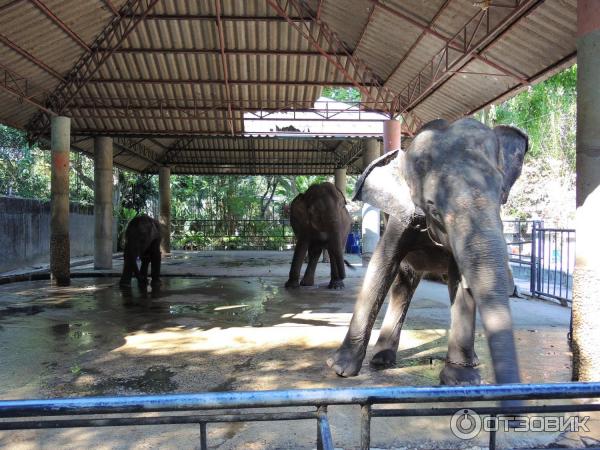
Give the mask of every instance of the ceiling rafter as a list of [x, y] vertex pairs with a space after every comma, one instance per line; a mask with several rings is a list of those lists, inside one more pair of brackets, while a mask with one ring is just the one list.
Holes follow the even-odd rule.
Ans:
[[[61, 115], [80, 91], [112, 54], [112, 52], [102, 52], [92, 51], [83, 55], [74, 66], [66, 77], [45, 101], [45, 107]], [[123, 16], [115, 17], [96, 39], [91, 48], [107, 47], [114, 50], [120, 47], [123, 42], [137, 26], [143, 18], [154, 6], [160, 0], [128, 0], [121, 10], [125, 12], [136, 12], [140, 14], [134, 19], [128, 19]], [[35, 140], [42, 134], [47, 132], [50, 124], [50, 120], [47, 114], [37, 113], [26, 126], [31, 140]]]
[[51, 75], [60, 81], [64, 81], [64, 78], [55, 70], [50, 67], [42, 61], [32, 55], [27, 51], [16, 44], [5, 36], [0, 33], [0, 41], [5, 45], [10, 48], [21, 56], [37, 66], [47, 73]]
[[225, 94], [227, 103], [228, 113], [227, 121], [232, 135], [235, 134], [231, 105], [232, 97], [229, 82], [229, 73], [228, 62], [225, 53], [225, 47], [226, 47], [221, 18], [221, 0], [215, 0], [216, 18], [218, 36], [219, 46], [220, 46], [221, 62], [222, 71], [224, 79]]
[[[150, 14], [146, 16], [146, 20], [153, 21], [209, 21], [214, 22], [217, 16], [211, 15], [187, 14]], [[279, 16], [245, 16], [221, 15], [221, 21], [246, 22], [285, 22], [285, 20]], [[306, 22], [312, 19], [309, 17], [291, 17], [290, 19], [295, 22]], [[128, 17], [135, 17], [135, 15], [131, 15]]]
[[[472, 61], [491, 44], [505, 33], [518, 20], [532, 11], [545, 0], [515, 0], [513, 6], [507, 5], [502, 8], [510, 10], [504, 17], [493, 26], [491, 24], [490, 15], [494, 8], [483, 9], [475, 15], [451, 38], [446, 41], [446, 45], [430, 61], [401, 91], [398, 96], [402, 112], [410, 111], [426, 98], [436, 89], [451, 78], [455, 72], [460, 70], [467, 64]], [[485, 27], [483, 36], [474, 43], [474, 38], [482, 22]], [[477, 25], [473, 32], [469, 27], [477, 20]], [[455, 45], [462, 46], [461, 50], [456, 50]]]
[[[119, 49], [113, 53], [118, 54], [161, 54], [208, 55], [220, 55], [220, 49], [186, 48], [134, 48], [128, 47]], [[272, 56], [276, 57], [281, 56], [315, 56], [322, 57], [321, 53], [314, 51], [291, 50], [277, 49], [264, 50], [250, 49], [233, 49], [225, 48], [226, 56]], [[345, 56], [345, 53], [339, 52], [327, 52], [332, 56]], [[103, 49], [98, 51], [109, 51], [110, 49]]]
[[68, 35], [71, 39], [86, 51], [86, 52], [91, 53], [91, 49], [80, 36], [76, 33], [68, 26], [52, 11], [40, 0], [28, 0], [32, 3], [44, 14], [57, 26], [62, 29], [64, 33]]
[[[210, 84], [225, 84], [225, 79], [150, 79], [146, 78], [138, 79], [110, 78], [101, 79], [97, 78], [88, 80], [88, 84], [141, 84], [158, 85], [162, 84], [167, 85], [187, 85]], [[265, 86], [269, 85], [278, 86], [312, 86], [316, 87], [327, 86], [333, 86], [346, 87], [351, 86], [351, 83], [345, 82], [332, 82], [324, 80], [318, 81], [292, 81], [270, 80], [239, 80], [228, 80], [229, 85], [250, 85]]]
[[103, 1], [105, 4], [115, 16], [119, 16], [120, 15], [118, 10], [115, 6], [111, 0], [103, 0]]
[[376, 4], [373, 4], [370, 11], [366, 22], [362, 29], [360, 36], [354, 48], [353, 54], [356, 54], [363, 40], [366, 33], [368, 27], [374, 18], [376, 11]]
[[47, 96], [47, 91], [32, 84], [28, 78], [24, 77], [0, 64], [0, 89], [15, 97], [20, 101], [27, 103], [35, 107], [39, 110], [49, 115], [57, 115], [54, 111], [44, 105], [44, 100]]

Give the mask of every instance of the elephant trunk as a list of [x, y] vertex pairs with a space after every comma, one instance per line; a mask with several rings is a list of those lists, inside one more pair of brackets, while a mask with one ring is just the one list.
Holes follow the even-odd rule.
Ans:
[[493, 362], [496, 383], [519, 383], [520, 379], [507, 290], [511, 280], [507, 267], [507, 253], [505, 241], [502, 232], [502, 225], [498, 214], [491, 214], [482, 220], [481, 215], [462, 226], [460, 233], [448, 231], [451, 245], [465, 284], [470, 290], [477, 304], [488, 342]]

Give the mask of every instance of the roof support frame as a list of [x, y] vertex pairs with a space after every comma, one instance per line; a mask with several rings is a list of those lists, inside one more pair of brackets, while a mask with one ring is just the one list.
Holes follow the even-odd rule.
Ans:
[[24, 58], [55, 78], [61, 81], [65, 81], [62, 75], [55, 70], [51, 68], [41, 60], [35, 57], [26, 50], [22, 48], [2, 34], [0, 34], [0, 42], [10, 48]]
[[235, 133], [233, 121], [233, 116], [231, 108], [231, 104], [232, 98], [229, 83], [229, 75], [228, 62], [225, 53], [225, 41], [221, 17], [221, 0], [215, 0], [216, 19], [218, 34], [218, 38], [220, 49], [222, 71], [224, 79], [225, 93], [227, 102], [228, 116], [227, 121], [232, 135], [236, 134]]
[[[220, 49], [196, 48], [152, 48], [129, 47], [125, 48], [121, 48], [113, 52], [116, 54], [167, 54], [200, 55], [220, 55]], [[314, 51], [290, 50], [269, 50], [247, 49], [226, 49], [226, 56], [315, 56], [322, 57], [321, 53]], [[327, 52], [332, 56], [347, 56], [342, 52]], [[103, 48], [98, 51], [110, 51], [110, 49]]]
[[[87, 84], [132, 84], [137, 85], [141, 84], [158, 85], [185, 85], [208, 84], [218, 84], [223, 85], [226, 79], [133, 79], [128, 79], [110, 78], [104, 79], [98, 78], [89, 80]], [[347, 87], [353, 84], [346, 82], [312, 81], [289, 81], [267, 80], [228, 80], [228, 85], [244, 85], [267, 86], [296, 86], [317, 87], [328, 86]], [[376, 102], [380, 104], [386, 103], [382, 101]]]
[[[451, 38], [447, 41], [443, 49], [434, 56], [431, 60], [402, 90], [398, 95], [401, 111], [406, 112], [412, 110], [438, 87], [452, 77], [457, 70], [461, 70], [464, 66], [474, 59], [507, 30], [520, 18], [540, 5], [545, 0], [515, 0], [515, 4], [512, 8], [508, 4], [504, 8], [512, 10], [493, 28], [490, 24], [489, 15], [493, 8], [483, 9], [471, 18], [469, 22]], [[476, 19], [479, 23], [484, 22], [486, 27], [484, 36], [475, 43], [473, 37], [465, 39], [472, 34], [466, 30]], [[453, 43], [462, 45], [462, 50], [458, 51]]]
[[91, 48], [84, 42], [82, 38], [78, 35], [69, 27], [54, 13], [40, 0], [28, 0], [32, 3], [57, 26], [66, 34], [77, 44], [81, 47], [88, 53], [92, 52]]
[[44, 99], [47, 95], [47, 92], [42, 89], [35, 86], [26, 78], [0, 64], [0, 89], [15, 97], [20, 101], [27, 103], [35, 107], [39, 110], [51, 116], [57, 115], [57, 113], [44, 105]]
[[[101, 53], [94, 50], [83, 55], [56, 89], [45, 101], [46, 108], [59, 114], [63, 113], [66, 107], [72, 102], [74, 98], [112, 54], [110, 51]], [[121, 46], [123, 42], [159, 0], [128, 0], [121, 10], [132, 13], [136, 11], [140, 14], [134, 18], [127, 19], [123, 16], [114, 17], [110, 24], [99, 34], [91, 48], [95, 49], [103, 47], [110, 47], [113, 51]], [[31, 141], [34, 140], [42, 134], [47, 132], [50, 124], [48, 114], [37, 113], [27, 125]]]

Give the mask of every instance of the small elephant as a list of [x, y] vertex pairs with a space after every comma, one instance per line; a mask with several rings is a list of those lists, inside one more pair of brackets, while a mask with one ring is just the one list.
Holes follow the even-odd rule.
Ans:
[[450, 123], [440, 119], [426, 124], [415, 137], [407, 150], [388, 153], [372, 163], [357, 182], [355, 197], [380, 208], [390, 215], [390, 220], [369, 264], [363, 285], [356, 303], [348, 332], [342, 344], [328, 363], [339, 376], [354, 376], [358, 374], [365, 355], [373, 325], [387, 293], [391, 290], [389, 303], [371, 363], [380, 366], [389, 366], [395, 363], [402, 325], [413, 294], [424, 272], [447, 274], [451, 305], [451, 328], [449, 332], [446, 364], [440, 375], [442, 384], [479, 384], [481, 379], [475, 367], [479, 362], [474, 350], [475, 316], [478, 307], [489, 345], [497, 383], [518, 383], [520, 379], [508, 299], [514, 289], [500, 215], [500, 205], [506, 202], [511, 187], [521, 173], [524, 156], [528, 148], [528, 137], [516, 128], [499, 126], [492, 129], [475, 120], [467, 118]]
[[[147, 286], [148, 266], [151, 263], [151, 269], [152, 285], [157, 287], [160, 283], [160, 273], [161, 257], [160, 246], [161, 240], [160, 225], [158, 221], [146, 215], [141, 215], [132, 219], [128, 224], [125, 233], [124, 262], [122, 275], [120, 281], [120, 285], [125, 286], [130, 286], [133, 274], [138, 280], [139, 286]], [[141, 269], [138, 269], [137, 262], [139, 256], [141, 260]]]
[[[349, 264], [344, 260], [343, 255], [346, 240], [351, 228], [351, 218], [345, 206], [346, 202], [344, 196], [332, 183], [326, 182], [310, 186], [306, 192], [297, 196], [290, 205], [290, 222], [297, 239], [288, 281], [284, 287], [313, 286], [317, 263], [323, 249], [327, 250], [329, 254], [331, 271], [330, 289], [340, 289], [344, 288], [345, 268], [344, 264]], [[302, 263], [307, 252], [309, 257], [308, 263], [303, 279], [299, 281]]]

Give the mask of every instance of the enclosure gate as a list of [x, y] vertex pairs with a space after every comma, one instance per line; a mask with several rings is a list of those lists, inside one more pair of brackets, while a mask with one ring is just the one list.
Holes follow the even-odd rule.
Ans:
[[[457, 420], [469, 411], [469, 420], [481, 421], [481, 416], [517, 421], [523, 419], [517, 415], [536, 413], [540, 414], [593, 411], [600, 411], [600, 404], [556, 403], [537, 405], [528, 404], [531, 400], [592, 399], [600, 397], [600, 383], [558, 383], [436, 387], [380, 387], [259, 391], [133, 396], [0, 401], [0, 430], [9, 430], [183, 424], [199, 424], [199, 439], [202, 450], [208, 448], [207, 427], [208, 423], [304, 420], [317, 420], [317, 449], [333, 449], [334, 445], [327, 410], [328, 405], [361, 405], [360, 445], [362, 450], [370, 447], [372, 417], [389, 417], [450, 416]], [[399, 404], [442, 403], [461, 402], [461, 407], [408, 407], [389, 409], [372, 408], [378, 404]], [[503, 400], [523, 400], [522, 406], [475, 406], [480, 402], [501, 401]], [[241, 411], [199, 415], [199, 411], [233, 409]], [[489, 432], [489, 449], [496, 449], [496, 430]], [[456, 425], [449, 419], [447, 428], [456, 434]], [[280, 410], [273, 412], [272, 408], [294, 407], [292, 411]], [[266, 412], [253, 412], [259, 408], [271, 408]], [[162, 414], [150, 416], [138, 414], [150, 412]], [[168, 412], [184, 412], [186, 414], [164, 415]], [[102, 413], [104, 417], [88, 417]], [[79, 416], [75, 420], [65, 416]], [[56, 420], [50, 416], [62, 416]]]
[[558, 299], [563, 306], [567, 306], [572, 300], [572, 278], [575, 262], [575, 229], [544, 228], [542, 223], [534, 221], [532, 230], [531, 273], [531, 294]]

